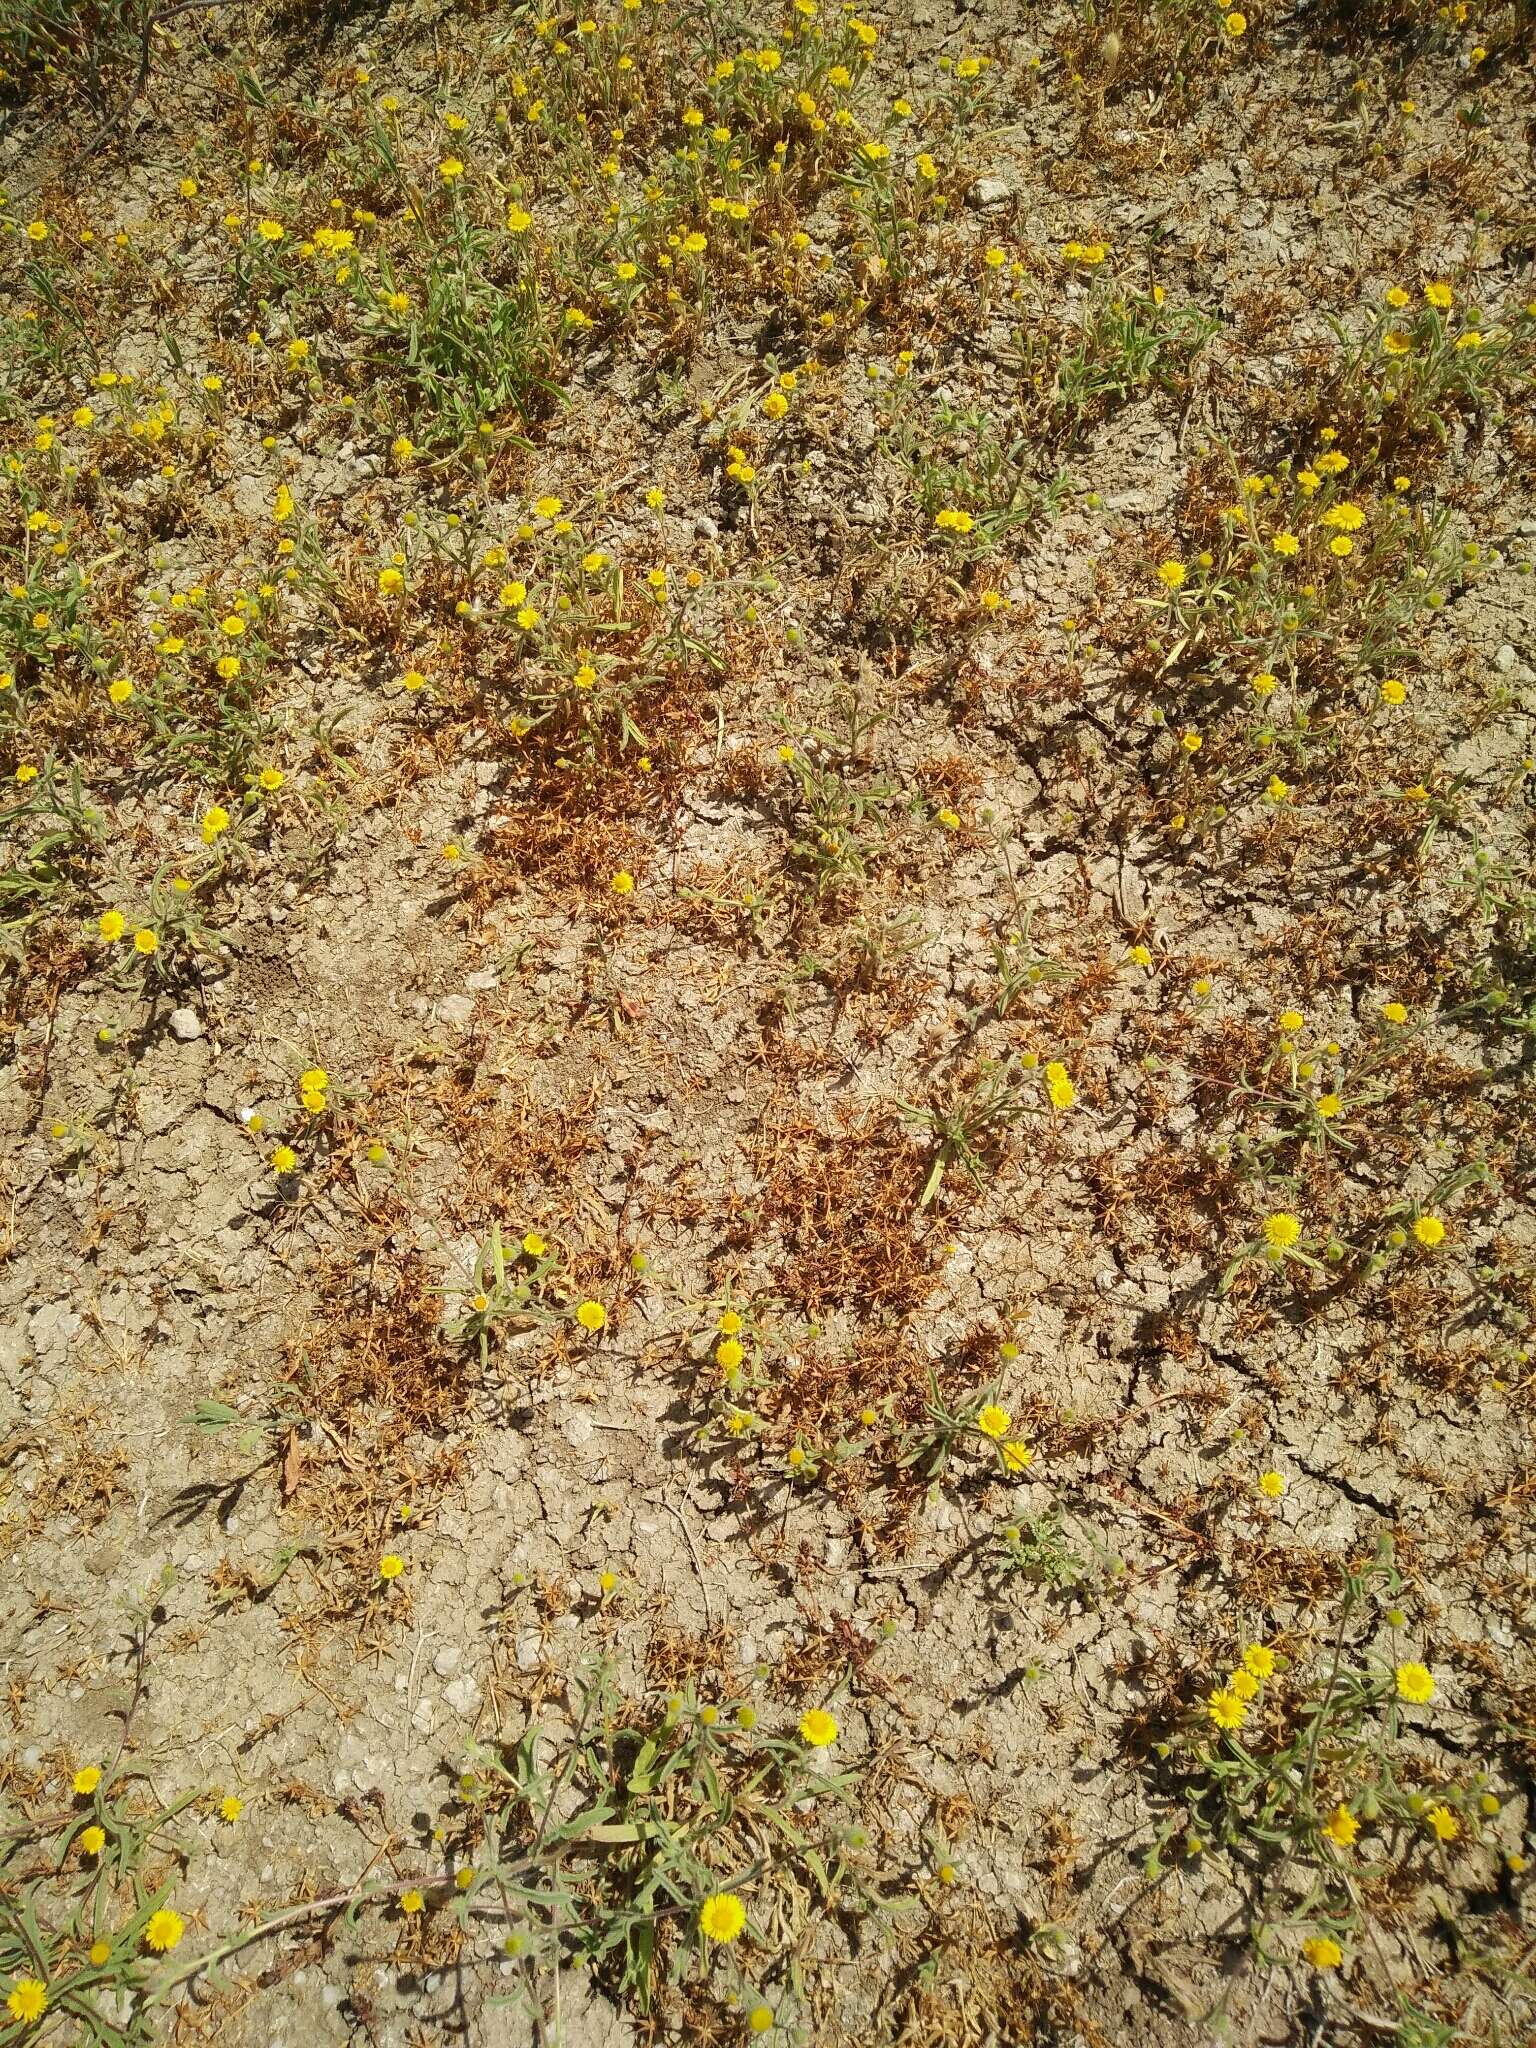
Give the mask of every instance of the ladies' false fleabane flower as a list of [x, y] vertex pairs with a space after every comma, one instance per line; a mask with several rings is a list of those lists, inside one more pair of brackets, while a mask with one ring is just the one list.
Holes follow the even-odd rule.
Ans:
[[6, 1999], [6, 2008], [11, 2018], [23, 2025], [30, 2025], [42, 2016], [49, 2003], [47, 1987], [40, 1979], [22, 1977], [15, 1980]]
[[1395, 1685], [1398, 1696], [1409, 1703], [1424, 1704], [1433, 1699], [1435, 1692], [1435, 1681], [1428, 1668], [1418, 1662], [1404, 1662], [1395, 1668]]
[[144, 1940], [149, 1947], [160, 1953], [166, 1953], [175, 1948], [182, 1938], [185, 1930], [185, 1924], [180, 1915], [170, 1908], [161, 1908], [152, 1914], [144, 1930]]
[[746, 1912], [741, 1900], [734, 1893], [723, 1892], [712, 1895], [703, 1902], [699, 1914], [699, 1929], [707, 1939], [720, 1944], [728, 1944], [736, 1940], [745, 1926]]
[[576, 1309], [576, 1319], [581, 1326], [591, 1332], [595, 1332], [603, 1328], [607, 1320], [607, 1311], [603, 1304], [594, 1300], [585, 1300]]
[[823, 1709], [810, 1709], [803, 1715], [799, 1724], [801, 1738], [809, 1745], [817, 1748], [826, 1747], [836, 1741], [839, 1731], [838, 1723], [831, 1713]]

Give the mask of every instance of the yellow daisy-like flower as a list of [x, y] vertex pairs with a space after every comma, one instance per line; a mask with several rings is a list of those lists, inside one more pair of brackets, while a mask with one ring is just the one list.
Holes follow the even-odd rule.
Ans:
[[23, 2025], [30, 2025], [40, 2018], [46, 2010], [49, 2002], [47, 1987], [41, 1980], [29, 1977], [22, 1977], [15, 1980], [7, 1997], [6, 2008], [12, 2019]]
[[1241, 1727], [1246, 1719], [1248, 1710], [1246, 1705], [1230, 1688], [1220, 1687], [1213, 1690], [1206, 1698], [1205, 1710], [1209, 1719], [1219, 1728], [1230, 1731]]
[[1395, 1689], [1400, 1698], [1412, 1704], [1426, 1704], [1435, 1696], [1435, 1681], [1429, 1669], [1419, 1662], [1405, 1662], [1395, 1667]]
[[987, 1403], [977, 1412], [976, 1427], [984, 1435], [996, 1441], [1006, 1438], [1012, 1425], [1012, 1417], [1009, 1411], [995, 1403]]
[[1337, 1943], [1328, 1937], [1312, 1937], [1302, 1943], [1302, 1951], [1306, 1960], [1315, 1970], [1326, 1971], [1338, 1968], [1343, 1960], [1343, 1951]]
[[812, 1747], [819, 1748], [826, 1747], [836, 1741], [839, 1733], [839, 1726], [834, 1716], [824, 1709], [812, 1708], [804, 1714], [799, 1723], [799, 1732], [803, 1740]]
[[170, 1908], [160, 1908], [151, 1915], [144, 1931], [144, 1940], [149, 1947], [160, 1953], [166, 1953], [175, 1948], [182, 1938], [185, 1930], [185, 1924], [180, 1915]]
[[86, 1797], [93, 1793], [101, 1782], [103, 1772], [95, 1765], [82, 1768], [75, 1773], [71, 1783], [76, 1796]]
[[1347, 1806], [1341, 1803], [1335, 1807], [1327, 1822], [1322, 1825], [1321, 1833], [1338, 1848], [1349, 1848], [1360, 1832], [1360, 1822]]
[[581, 1326], [591, 1332], [601, 1330], [607, 1322], [607, 1311], [603, 1304], [594, 1300], [585, 1300], [576, 1309], [576, 1319]]
[[722, 1945], [734, 1942], [742, 1932], [746, 1921], [746, 1912], [741, 1900], [733, 1893], [721, 1892], [712, 1895], [703, 1902], [699, 1915], [700, 1932], [709, 1940]]

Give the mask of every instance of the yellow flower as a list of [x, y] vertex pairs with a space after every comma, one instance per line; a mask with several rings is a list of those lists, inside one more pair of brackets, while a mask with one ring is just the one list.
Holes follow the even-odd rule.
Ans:
[[72, 1782], [73, 1790], [77, 1796], [86, 1797], [93, 1793], [100, 1783], [103, 1774], [100, 1768], [93, 1765], [82, 1768], [75, 1773]]
[[147, 1945], [158, 1952], [165, 1953], [176, 1947], [182, 1938], [185, 1930], [184, 1922], [179, 1914], [168, 1908], [161, 1908], [152, 1914], [144, 1930], [144, 1939]]
[[610, 878], [610, 890], [616, 895], [626, 895], [633, 892], [635, 885], [634, 876], [627, 871], [621, 869]]
[[1379, 693], [1381, 701], [1392, 706], [1399, 706], [1406, 701], [1407, 691], [1402, 682], [1395, 678], [1387, 678], [1381, 683]]
[[707, 1939], [720, 1944], [729, 1944], [737, 1939], [745, 1925], [746, 1917], [745, 1909], [740, 1899], [733, 1893], [721, 1892], [712, 1895], [702, 1903], [699, 1915], [699, 1929]]
[[1446, 1235], [1445, 1225], [1440, 1219], [1432, 1214], [1427, 1214], [1418, 1218], [1412, 1226], [1413, 1234], [1419, 1244], [1427, 1249], [1431, 1249], [1440, 1244]]
[[1424, 287], [1424, 297], [1431, 306], [1442, 311], [1450, 310], [1454, 303], [1454, 294], [1451, 286], [1443, 281], [1434, 281]]
[[286, 231], [283, 224], [273, 219], [265, 218], [258, 222], [256, 231], [259, 237], [270, 244], [274, 244], [283, 238]]
[[522, 1240], [522, 1251], [533, 1259], [543, 1257], [548, 1249], [546, 1243], [538, 1233], [529, 1231]]
[[1000, 1441], [1006, 1437], [1012, 1425], [1012, 1416], [1005, 1408], [993, 1403], [988, 1403], [979, 1410], [976, 1417], [976, 1427], [982, 1434], [995, 1441]]
[[99, 1855], [106, 1842], [106, 1835], [103, 1828], [93, 1824], [82, 1830], [79, 1838], [81, 1849], [85, 1854], [93, 1857]]
[[1359, 1821], [1346, 1805], [1338, 1804], [1321, 1830], [1324, 1836], [1340, 1848], [1349, 1848], [1358, 1836], [1360, 1828]]
[[1268, 1498], [1275, 1499], [1282, 1497], [1286, 1489], [1286, 1481], [1278, 1471], [1267, 1470], [1260, 1475], [1258, 1483], [1260, 1491]]
[[383, 1556], [379, 1561], [378, 1574], [382, 1581], [389, 1582], [398, 1578], [404, 1570], [404, 1560], [399, 1555], [391, 1553]]
[[220, 1820], [227, 1825], [232, 1825], [237, 1821], [244, 1809], [244, 1803], [237, 1795], [229, 1794], [222, 1799], [218, 1810]]
[[36, 219], [29, 223], [26, 232], [28, 239], [35, 243], [40, 243], [46, 240], [49, 234], [49, 229], [46, 223], [40, 219]]
[[464, 169], [463, 162], [455, 157], [449, 156], [440, 161], [438, 168], [440, 178], [446, 183], [452, 183], [463, 177]]
[[1312, 1937], [1303, 1942], [1302, 1951], [1306, 1960], [1315, 1970], [1326, 1971], [1338, 1968], [1343, 1960], [1343, 1951], [1337, 1943], [1328, 1937]]
[[256, 778], [257, 784], [262, 791], [273, 794], [284, 785], [285, 778], [283, 771], [270, 766], [261, 770]]
[[1296, 1245], [1301, 1235], [1301, 1224], [1295, 1216], [1287, 1212], [1274, 1212], [1266, 1218], [1263, 1227], [1264, 1240], [1274, 1250], [1284, 1250]]
[[402, 1893], [399, 1902], [401, 1912], [408, 1916], [420, 1915], [424, 1910], [425, 1904], [424, 1897], [420, 1890], [412, 1888]]
[[98, 931], [101, 938], [110, 943], [122, 938], [125, 928], [125, 920], [122, 912], [110, 910], [102, 914], [98, 922]]
[[585, 1300], [576, 1309], [576, 1319], [581, 1326], [591, 1332], [595, 1332], [603, 1328], [607, 1320], [607, 1311], [603, 1304], [594, 1300]]
[[1406, 1023], [1408, 1014], [1404, 1005], [1393, 1000], [1382, 1005], [1381, 1015], [1386, 1022], [1396, 1025], [1402, 1025]]
[[284, 1145], [276, 1147], [270, 1159], [273, 1172], [280, 1176], [291, 1174], [297, 1166], [297, 1154], [289, 1147]]
[[1171, 591], [1178, 591], [1187, 581], [1187, 570], [1184, 564], [1176, 560], [1171, 559], [1163, 561], [1156, 572], [1159, 579]]
[[16, 1979], [7, 1997], [7, 2010], [12, 2018], [22, 2025], [29, 2025], [41, 2017], [47, 2008], [49, 2001], [46, 1985], [40, 1980], [28, 1976]]
[[526, 233], [532, 225], [532, 216], [522, 208], [514, 204], [508, 207], [506, 218], [506, 225], [509, 232], [520, 235]]
[[135, 932], [133, 941], [136, 951], [146, 957], [151, 956], [158, 951], [159, 941], [155, 931], [146, 927]]
[[1435, 1692], [1435, 1681], [1428, 1668], [1418, 1662], [1405, 1662], [1397, 1666], [1394, 1675], [1396, 1692], [1401, 1699], [1416, 1704], [1425, 1704], [1433, 1699]]
[[1224, 17], [1224, 26], [1228, 35], [1235, 39], [1240, 38], [1245, 32], [1248, 24], [1245, 16], [1240, 11], [1231, 11]]
[[814, 1708], [807, 1711], [800, 1720], [799, 1731], [802, 1739], [809, 1745], [816, 1748], [827, 1747], [836, 1741], [839, 1733], [838, 1723], [831, 1713], [823, 1709]]
[[1208, 1718], [1218, 1727], [1224, 1730], [1234, 1730], [1242, 1726], [1247, 1716], [1247, 1706], [1238, 1696], [1226, 1688], [1216, 1688], [1206, 1697], [1205, 1708]]
[[1460, 1831], [1460, 1823], [1452, 1811], [1443, 1804], [1437, 1803], [1429, 1808], [1425, 1816], [1426, 1821], [1441, 1842], [1446, 1843], [1455, 1840]]
[[1273, 1652], [1264, 1644], [1251, 1644], [1245, 1647], [1242, 1660], [1245, 1669], [1253, 1676], [1262, 1681], [1273, 1675], [1276, 1660]]
[[1011, 1474], [1018, 1474], [1027, 1470], [1033, 1463], [1034, 1455], [1032, 1447], [1019, 1439], [1006, 1439], [1001, 1445], [1001, 1454], [1005, 1470]]

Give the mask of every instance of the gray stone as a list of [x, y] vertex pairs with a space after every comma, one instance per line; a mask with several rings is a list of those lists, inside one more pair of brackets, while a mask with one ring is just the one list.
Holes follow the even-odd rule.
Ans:
[[204, 1024], [195, 1011], [189, 1007], [178, 1007], [170, 1013], [169, 1024], [171, 1033], [178, 1040], [184, 1042], [194, 1041], [203, 1035]]

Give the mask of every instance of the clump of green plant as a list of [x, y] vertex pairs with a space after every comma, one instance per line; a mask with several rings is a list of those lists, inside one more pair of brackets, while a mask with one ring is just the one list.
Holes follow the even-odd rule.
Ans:
[[1035, 441], [1020, 422], [1005, 423], [979, 407], [962, 407], [918, 389], [909, 378], [896, 381], [887, 431], [888, 448], [909, 471], [922, 530], [938, 536], [951, 556], [960, 561], [980, 560], [996, 552], [1008, 534], [1024, 526], [1042, 524], [1054, 516], [1071, 485], [1065, 471], [1042, 479], [1034, 462]]
[[1432, 1671], [1409, 1653], [1401, 1635], [1407, 1624], [1391, 1538], [1383, 1538], [1367, 1563], [1344, 1570], [1335, 1636], [1322, 1671], [1314, 1674], [1261, 1640], [1244, 1645], [1232, 1670], [1196, 1700], [1154, 1752], [1163, 1788], [1178, 1811], [1161, 1824], [1144, 1864], [1149, 1877], [1161, 1876], [1171, 1845], [1187, 1856], [1221, 1852], [1261, 1879], [1249, 1931], [1256, 1961], [1286, 1961], [1285, 1936], [1306, 1932], [1301, 1955], [1318, 1971], [1341, 1967], [1350, 1938], [1366, 1929], [1365, 1893], [1408, 1862], [1434, 1869], [1459, 1855], [1458, 1844], [1479, 1840], [1501, 1806], [1483, 1770], [1448, 1767], [1448, 1750], [1417, 1741], [1417, 1718], [1435, 1706], [1440, 1688]]
[[1041, 1068], [1036, 1055], [1010, 1055], [1000, 1060], [983, 1060], [971, 1075], [958, 1077], [929, 1105], [899, 1104], [905, 1117], [930, 1129], [936, 1146], [917, 1205], [926, 1209], [938, 1195], [948, 1170], [958, 1167], [977, 1187], [984, 1184], [997, 1151], [1015, 1125], [1046, 1104], [1057, 1114], [1071, 1107], [1077, 1095], [1064, 1063], [1054, 1059]]
[[1124, 1560], [1108, 1551], [1086, 1527], [1069, 1519], [1059, 1505], [1053, 1504], [1035, 1517], [1021, 1517], [1003, 1527], [997, 1536], [992, 1558], [993, 1568], [1003, 1580], [1017, 1578], [1054, 1592], [1074, 1592], [1124, 1574]]
[[670, 1987], [705, 1977], [740, 2006], [784, 2020], [794, 2011], [801, 1969], [817, 1924], [827, 1913], [888, 1916], [900, 1901], [882, 1896], [855, 1812], [859, 1773], [828, 1766], [842, 1731], [832, 1711], [811, 1707], [790, 1736], [767, 1733], [748, 1703], [714, 1707], [693, 1692], [628, 1701], [601, 1666], [576, 1679], [580, 1708], [573, 1727], [560, 1730], [535, 1722], [508, 1748], [474, 1746], [460, 1778], [451, 1853], [460, 1867], [442, 1899], [467, 1933], [486, 1917], [502, 1927], [501, 1952], [523, 1966], [525, 1999], [541, 2011], [540, 1978], [575, 1958], [587, 1963], [607, 1989], [645, 2014], [660, 2008]]

